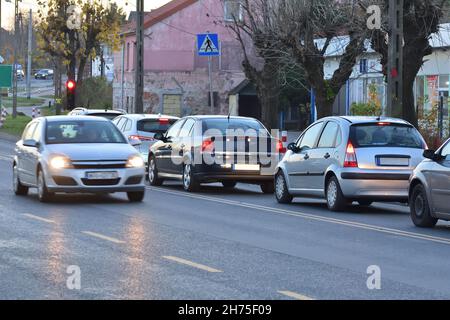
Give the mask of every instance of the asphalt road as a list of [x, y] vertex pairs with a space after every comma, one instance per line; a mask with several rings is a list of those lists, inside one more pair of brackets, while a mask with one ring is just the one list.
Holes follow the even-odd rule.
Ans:
[[[377, 204], [369, 208], [352, 207], [345, 213], [329, 213], [323, 201], [299, 199], [292, 205], [278, 205], [272, 195], [263, 195], [255, 186], [239, 185], [236, 190], [227, 191], [215, 185], [204, 187], [199, 195], [184, 193], [179, 183], [172, 183], [160, 188], [148, 188], [145, 200], [142, 204], [130, 204], [122, 194], [104, 197], [71, 195], [61, 195], [51, 204], [39, 204], [34, 190], [28, 197], [15, 197], [11, 189], [11, 166], [12, 142], [0, 141], [0, 299], [263, 299], [450, 299], [450, 225], [442, 222], [433, 230], [418, 229], [411, 224], [406, 207], [392, 204]], [[381, 289], [369, 290], [367, 286], [367, 267], [377, 265], [381, 271]], [[67, 284], [69, 266], [78, 266], [81, 272], [81, 289], [69, 290]]]

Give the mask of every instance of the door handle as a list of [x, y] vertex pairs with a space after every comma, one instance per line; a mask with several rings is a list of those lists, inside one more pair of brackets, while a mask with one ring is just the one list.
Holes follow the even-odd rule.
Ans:
[[304, 160], [308, 160], [310, 158], [308, 154], [305, 154], [304, 156]]
[[332, 156], [328, 153], [326, 153], [324, 156], [325, 159], [328, 159]]

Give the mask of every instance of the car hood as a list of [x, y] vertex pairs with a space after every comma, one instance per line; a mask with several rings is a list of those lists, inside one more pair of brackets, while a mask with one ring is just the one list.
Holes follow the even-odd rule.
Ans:
[[64, 155], [75, 161], [94, 161], [117, 160], [127, 160], [132, 155], [137, 154], [136, 149], [128, 144], [57, 144], [53, 145], [47, 145], [48, 154], [55, 154]]

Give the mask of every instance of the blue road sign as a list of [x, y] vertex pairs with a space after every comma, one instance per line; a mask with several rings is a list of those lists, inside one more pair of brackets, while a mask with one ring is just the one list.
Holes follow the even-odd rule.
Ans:
[[199, 56], [219, 56], [220, 54], [219, 39], [218, 34], [198, 34], [197, 37], [197, 51]]

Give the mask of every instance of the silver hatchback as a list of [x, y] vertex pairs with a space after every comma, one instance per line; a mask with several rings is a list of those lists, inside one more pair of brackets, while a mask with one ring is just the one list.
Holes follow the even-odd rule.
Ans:
[[288, 146], [288, 151], [278, 166], [275, 181], [276, 197], [279, 203], [290, 203], [295, 196], [325, 198], [329, 209], [333, 211], [340, 211], [354, 201], [358, 201], [360, 205], [370, 205], [374, 201], [393, 201], [408, 202], [409, 177], [414, 169], [423, 159], [423, 152], [426, 147], [426, 143], [418, 131], [410, 124], [403, 120], [391, 118], [361, 117], [328, 117], [320, 120], [311, 125], [296, 141]]

